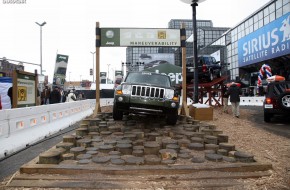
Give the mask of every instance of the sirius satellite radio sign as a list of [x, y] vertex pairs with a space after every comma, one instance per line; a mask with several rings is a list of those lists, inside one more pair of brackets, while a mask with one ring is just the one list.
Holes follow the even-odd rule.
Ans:
[[285, 55], [290, 54], [290, 13], [287, 14], [268, 24], [254, 32], [242, 38], [238, 42], [238, 59], [240, 67], [248, 65], [266, 60]]
[[120, 28], [101, 28], [101, 46], [109, 47], [120, 46], [137, 46], [162, 47], [166, 46], [169, 47], [179, 47], [180, 45], [180, 30], [178, 29], [142, 29]]

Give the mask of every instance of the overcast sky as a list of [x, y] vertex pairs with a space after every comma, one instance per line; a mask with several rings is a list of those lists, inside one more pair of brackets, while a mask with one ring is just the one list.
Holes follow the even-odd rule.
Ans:
[[[99, 22], [101, 27], [117, 27], [146, 28], [168, 28], [168, 22], [172, 19], [192, 19], [192, 9], [190, 5], [184, 3], [179, 0], [25, 0], [17, 0], [24, 4], [9, 4], [7, 2], [16, 0], [0, 0], [0, 58], [5, 57], [9, 59], [22, 61], [39, 64], [40, 62], [40, 28], [35, 22], [41, 23], [45, 21], [47, 23], [43, 28], [43, 66], [44, 74], [49, 76], [49, 82], [52, 82], [55, 63], [57, 53], [69, 56], [67, 75], [67, 80], [69, 80], [69, 72], [71, 81], [78, 81], [82, 79], [92, 80], [92, 76], [89, 75], [89, 69], [93, 67], [93, 58], [91, 52], [95, 52], [95, 22]], [[197, 6], [197, 19], [204, 20], [212, 20], [215, 27], [233, 27], [248, 16], [271, 0], [207, 0]], [[121, 70], [121, 62], [126, 60], [126, 53], [125, 48], [114, 48], [100, 47], [100, 70], [107, 73], [109, 65], [111, 79], [115, 70]], [[25, 64], [26, 71], [33, 72], [35, 68], [40, 71], [39, 67]]]

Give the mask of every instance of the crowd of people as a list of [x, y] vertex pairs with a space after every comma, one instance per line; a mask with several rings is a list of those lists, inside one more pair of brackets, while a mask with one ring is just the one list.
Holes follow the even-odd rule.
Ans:
[[71, 102], [85, 99], [85, 96], [83, 92], [80, 92], [78, 93], [73, 89], [66, 91], [65, 91], [57, 86], [54, 86], [52, 91], [48, 86], [45, 86], [45, 87], [41, 93], [41, 105], [49, 104], [53, 104], [65, 102]]

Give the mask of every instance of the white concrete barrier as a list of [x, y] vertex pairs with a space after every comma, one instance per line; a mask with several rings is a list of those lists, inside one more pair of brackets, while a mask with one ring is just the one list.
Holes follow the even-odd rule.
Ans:
[[[259, 97], [241, 97], [240, 100], [240, 105], [243, 106], [263, 106], [263, 104], [265, 97], [263, 96]], [[188, 105], [193, 104], [193, 101], [189, 98], [187, 98], [187, 103]], [[216, 102], [213, 99], [212, 101], [212, 105], [215, 105]], [[204, 97], [203, 102], [205, 102], [209, 99], [207, 98], [205, 98]], [[231, 105], [231, 102], [228, 100], [229, 105]], [[220, 98], [219, 103], [221, 103], [221, 99]]]
[[240, 104], [240, 105], [245, 106], [263, 106], [263, 103], [265, 98], [264, 96], [262, 97], [241, 97]]
[[92, 114], [95, 107], [96, 100], [85, 100], [81, 101], [38, 106], [23, 108], [3, 110], [0, 111], [0, 159], [4, 157], [20, 150], [31, 144], [43, 139], [48, 136], [70, 126], [75, 123]]

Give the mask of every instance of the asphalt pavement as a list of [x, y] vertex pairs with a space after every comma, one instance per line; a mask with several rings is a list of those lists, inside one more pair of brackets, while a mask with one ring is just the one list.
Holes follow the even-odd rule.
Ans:
[[55, 134], [40, 141], [25, 148], [25, 149], [18, 152], [12, 155], [6, 157], [0, 160], [0, 181], [2, 181], [7, 177], [13, 174], [17, 171], [18, 171], [21, 166], [37, 157], [38, 155], [54, 146], [58, 143], [62, 141], [63, 136], [66, 135], [74, 133], [76, 128], [78, 127], [80, 123], [78, 121], [77, 123]]
[[263, 107], [261, 106], [242, 106], [239, 108], [244, 109], [254, 110], [256, 111], [255, 114], [253, 114], [251, 118], [249, 118], [247, 119], [256, 123], [255, 127], [258, 127], [263, 129], [274, 134], [285, 137], [290, 139], [290, 120], [289, 116], [285, 115], [287, 116], [276, 115], [272, 118], [271, 122], [268, 123], [264, 122], [264, 116]]

